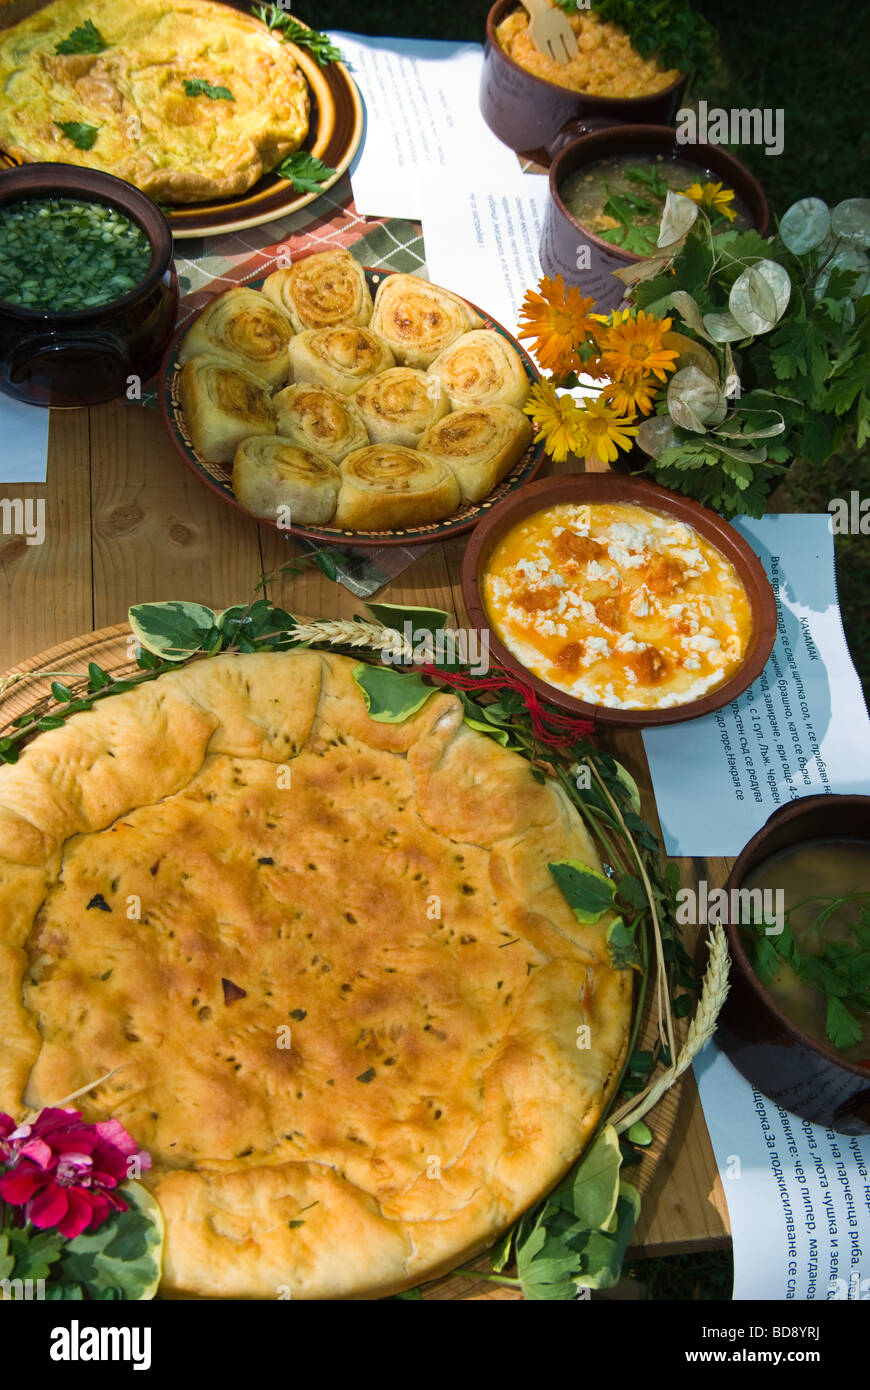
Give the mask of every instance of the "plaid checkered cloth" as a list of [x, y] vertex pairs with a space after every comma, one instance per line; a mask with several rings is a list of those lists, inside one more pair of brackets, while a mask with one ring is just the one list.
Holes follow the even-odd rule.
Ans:
[[[318, 250], [346, 248], [364, 265], [426, 276], [425, 253], [420, 224], [402, 220], [362, 218], [354, 207], [348, 175], [312, 203], [287, 217], [253, 228], [213, 238], [182, 239], [175, 242], [175, 262], [181, 297], [177, 323], [180, 327], [216, 293], [266, 277], [275, 269], [279, 255], [288, 253], [293, 260]], [[369, 596], [409, 567], [428, 547], [387, 546], [362, 550], [329, 548], [339, 582], [361, 599]], [[156, 380], [144, 385], [140, 402], [155, 409], [158, 401]], [[294, 536], [293, 545], [308, 553], [322, 547]]]

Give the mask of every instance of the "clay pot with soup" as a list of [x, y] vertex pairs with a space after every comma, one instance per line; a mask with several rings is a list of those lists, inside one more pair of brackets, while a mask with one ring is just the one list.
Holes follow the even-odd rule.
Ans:
[[596, 301], [597, 310], [602, 313], [620, 305], [627, 287], [613, 274], [654, 254], [667, 188], [679, 193], [695, 182], [721, 184], [735, 196], [727, 205], [735, 218], [721, 220], [721, 227], [754, 228], [763, 236], [767, 231], [770, 213], [760, 184], [738, 160], [715, 145], [679, 145], [670, 126], [617, 126], [580, 136], [561, 149], [550, 167], [548, 197], [540, 246], [541, 265], [546, 276], [560, 276]]
[[857, 795], [823, 795], [801, 798], [778, 809], [738, 856], [726, 885], [733, 908], [727, 931], [732, 960], [731, 989], [719, 1019], [717, 1039], [731, 1060], [756, 1089], [797, 1116], [847, 1134], [870, 1134], [870, 909], [870, 850], [870, 797]]

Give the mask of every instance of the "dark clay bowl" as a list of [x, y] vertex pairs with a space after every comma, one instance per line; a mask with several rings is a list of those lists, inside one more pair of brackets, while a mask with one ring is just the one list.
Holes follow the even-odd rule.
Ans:
[[[726, 927], [732, 960], [730, 992], [719, 1018], [716, 1038], [735, 1066], [757, 1090], [799, 1117], [846, 1134], [870, 1134], [870, 1069], [843, 1060], [833, 1050], [814, 1040], [788, 1018], [752, 970], [736, 923]], [[812, 839], [839, 838], [866, 841], [870, 847], [870, 797], [857, 795], [818, 795], [798, 799], [776, 810], [737, 858], [726, 885], [728, 891], [740, 888], [749, 873], [774, 854]]]
[[114, 206], [138, 224], [149, 238], [152, 255], [144, 279], [127, 294], [107, 304], [82, 310], [58, 312], [21, 307], [0, 299], [0, 391], [29, 404], [60, 407], [91, 405], [126, 394], [130, 375], [143, 382], [155, 373], [173, 331], [178, 303], [178, 285], [172, 259], [172, 235], [160, 207], [136, 188], [112, 175], [68, 165], [50, 163], [23, 166], [0, 173], [0, 205], [31, 199], [65, 196]]
[[517, 0], [498, 0], [489, 11], [480, 92], [480, 108], [485, 121], [500, 140], [514, 150], [548, 156], [549, 148], [567, 125], [581, 117], [605, 118], [613, 122], [660, 123], [674, 119], [687, 79], [683, 74], [670, 86], [651, 96], [632, 98], [612, 98], [574, 92], [528, 72], [505, 53], [496, 38], [495, 29], [509, 13], [518, 8]]
[[676, 157], [711, 171], [746, 204], [758, 233], [766, 235], [770, 214], [762, 186], [738, 160], [717, 146], [708, 144], [678, 145], [674, 129], [657, 125], [620, 125], [583, 135], [564, 146], [554, 159], [549, 172], [550, 187], [540, 245], [540, 259], [545, 276], [560, 276], [596, 301], [598, 312], [613, 309], [622, 301], [627, 289], [612, 273], [641, 261], [643, 257], [618, 249], [588, 229], [570, 213], [559, 192], [567, 177], [586, 165], [617, 155], [660, 155]]
[[[759, 676], [771, 653], [776, 630], [776, 606], [773, 592], [759, 559], [745, 540], [723, 519], [700, 504], [647, 481], [604, 473], [552, 477], [534, 482], [493, 508], [474, 530], [464, 557], [462, 571], [462, 594], [473, 627], [487, 632], [492, 659], [527, 682], [541, 698], [576, 716], [593, 721], [599, 727], [652, 727], [682, 722], [711, 713], [735, 699]], [[717, 689], [694, 701], [661, 710], [627, 710], [594, 705], [564, 692], [534, 675], [513, 656], [490, 627], [480, 582], [495, 546], [516, 524], [539, 512], [560, 503], [585, 504], [608, 503], [636, 504], [685, 522], [710, 542], [732, 563], [747, 592], [752, 611], [753, 626], [745, 659], [736, 672]]]

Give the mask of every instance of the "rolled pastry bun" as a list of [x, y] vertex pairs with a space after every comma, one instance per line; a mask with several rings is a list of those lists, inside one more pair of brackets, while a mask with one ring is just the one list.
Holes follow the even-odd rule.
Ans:
[[304, 330], [293, 339], [290, 346], [292, 381], [318, 384], [338, 392], [351, 395], [378, 373], [396, 365], [393, 355], [383, 338], [369, 327], [339, 327], [335, 328]]
[[255, 374], [272, 390], [287, 383], [289, 372], [288, 346], [294, 331], [287, 315], [259, 291], [245, 288], [233, 288], [216, 297], [198, 317], [183, 340], [179, 352], [179, 359], [183, 364], [196, 354], [205, 353], [221, 356]]
[[533, 430], [528, 418], [512, 405], [499, 404], [461, 409], [444, 417], [425, 433], [419, 444], [419, 452], [441, 459], [449, 466], [459, 483], [462, 503], [479, 502], [507, 475], [532, 442]]
[[180, 376], [180, 396], [184, 417], [196, 452], [202, 459], [217, 463], [232, 463], [239, 443], [248, 436], [275, 434], [275, 413], [270, 393], [257, 376], [238, 367], [232, 366], [224, 358], [201, 354], [190, 359], [183, 367]]
[[340, 484], [338, 467], [324, 455], [313, 449], [303, 449], [278, 436], [254, 436], [243, 441], [236, 450], [232, 478], [233, 491], [240, 502], [253, 515], [287, 527], [293, 524], [322, 525], [330, 521], [334, 513]]
[[277, 416], [277, 433], [302, 449], [314, 449], [337, 465], [351, 451], [367, 446], [370, 441], [367, 429], [356, 403], [357, 399], [310, 383], [302, 382], [287, 386], [273, 398]]
[[465, 334], [438, 356], [429, 368], [430, 374], [440, 381], [449, 398], [452, 409], [501, 403], [520, 408], [529, 396], [530, 384], [520, 356], [508, 341], [495, 330], [479, 330]]
[[383, 372], [368, 382], [355, 394], [354, 399], [373, 443], [386, 443], [415, 447], [422, 435], [449, 411], [449, 402], [439, 380], [413, 368], [395, 367]]
[[341, 483], [333, 525], [350, 530], [393, 530], [422, 525], [442, 519], [457, 508], [460, 496], [458, 484], [451, 470], [440, 460], [402, 446], [372, 445], [349, 455], [340, 465]]
[[264, 282], [262, 293], [288, 315], [296, 333], [307, 329], [333, 327], [339, 325], [364, 326], [369, 323], [372, 311], [372, 300], [363, 268], [348, 251], [338, 249], [313, 254], [286, 268], [277, 269]]
[[426, 370], [440, 352], [468, 331], [482, 327], [482, 319], [464, 300], [449, 291], [412, 275], [392, 273], [383, 280], [376, 294], [371, 326], [384, 336], [399, 363]]

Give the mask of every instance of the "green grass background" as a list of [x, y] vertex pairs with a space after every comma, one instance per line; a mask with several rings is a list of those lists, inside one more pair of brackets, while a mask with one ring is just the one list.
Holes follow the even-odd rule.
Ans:
[[[697, 93], [711, 105], [784, 109], [784, 150], [778, 157], [766, 156], [761, 148], [735, 150], [762, 182], [774, 215], [781, 215], [797, 198], [814, 195], [833, 204], [845, 197], [870, 195], [870, 6], [863, 0], [737, 0], [695, 0], [695, 8], [706, 16], [718, 33], [718, 49], [714, 76]], [[319, 27], [366, 33], [482, 41], [489, 0], [443, 0], [438, 4], [378, 3], [361, 6], [346, 0], [321, 0], [298, 8], [299, 17]], [[631, 1296], [665, 1300], [730, 1298], [731, 1252], [636, 1262], [626, 1267], [625, 1291]], [[870, 452], [850, 439], [822, 469], [797, 461], [770, 503], [771, 511], [827, 511], [830, 498], [847, 497], [853, 489], [870, 498]], [[845, 628], [853, 658], [870, 698], [870, 534], [836, 539], [837, 580]]]

